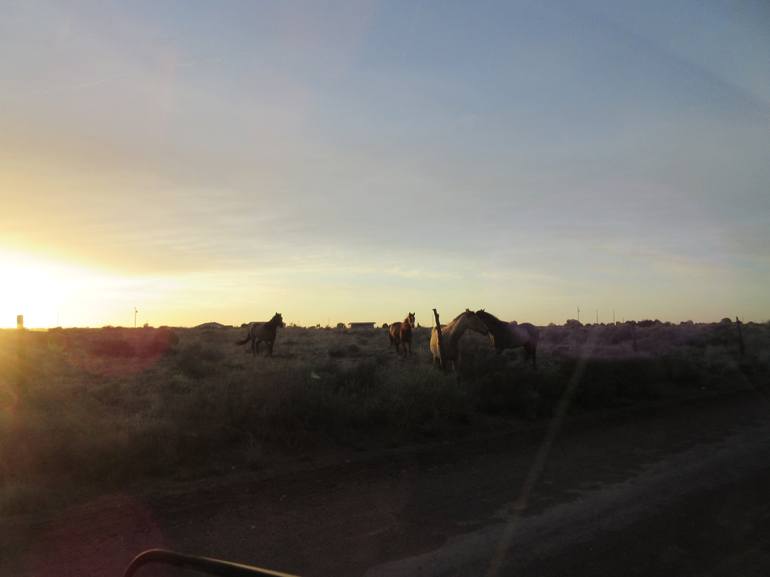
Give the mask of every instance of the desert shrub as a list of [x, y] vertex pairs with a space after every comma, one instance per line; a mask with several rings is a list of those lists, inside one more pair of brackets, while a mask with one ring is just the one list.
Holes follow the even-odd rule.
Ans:
[[375, 361], [370, 359], [366, 359], [348, 368], [334, 371], [326, 381], [326, 385], [336, 392], [343, 392], [347, 394], [360, 395], [365, 394], [371, 391], [380, 383], [382, 375], [379, 369], [379, 364]]
[[[607, 358], [593, 357], [586, 363], [575, 393], [576, 404], [588, 409], [614, 406], [628, 399], [655, 398], [661, 394], [661, 382], [667, 377], [663, 363], [651, 357], [629, 357]], [[564, 359], [558, 367], [559, 379], [565, 383], [570, 380], [578, 367], [578, 359]]]
[[526, 416], [532, 413], [535, 401], [535, 387], [534, 379], [519, 378], [527, 374], [525, 369], [517, 375], [515, 371], [501, 371], [485, 375], [473, 382], [473, 391], [477, 408], [484, 413], [495, 415], [513, 415]]
[[633, 340], [634, 336], [634, 326], [626, 324], [619, 325], [609, 328], [608, 334], [609, 338], [607, 339], [610, 344], [615, 345]]
[[565, 327], [554, 326], [550, 326], [544, 330], [541, 337], [543, 341], [558, 345], [566, 343], [570, 335], [569, 329]]
[[145, 348], [145, 353], [151, 355], [158, 355], [173, 351], [175, 347], [179, 344], [179, 338], [177, 334], [168, 329], [160, 329], [153, 332], [152, 336]]
[[692, 353], [679, 352], [675, 354], [668, 354], [661, 359], [666, 372], [666, 379], [673, 384], [685, 386], [698, 386], [702, 380], [702, 371], [699, 359]]
[[329, 357], [334, 358], [343, 358], [347, 356], [347, 352], [344, 346], [334, 346], [329, 349], [328, 352]]
[[[734, 324], [669, 326], [655, 323], [637, 331], [640, 353], [633, 353], [626, 339], [633, 325], [544, 328], [537, 372], [516, 351], [497, 356], [486, 338], [467, 336], [458, 374], [434, 370], [427, 360], [428, 328], [413, 331], [415, 357], [406, 360], [395, 357], [382, 330], [359, 335], [291, 327], [281, 330], [276, 347], [292, 346], [292, 357], [255, 358], [231, 343], [242, 337], [242, 329], [210, 331], [155, 329], [66, 330], [25, 334], [22, 342], [16, 333], [0, 333], [0, 370], [25, 384], [25, 395], [13, 395], [0, 389], [0, 407], [14, 407], [0, 415], [0, 509], [25, 510], [38, 490], [43, 503], [46, 485], [66, 493], [66, 487], [79, 485], [97, 490], [148, 475], [200, 475], [246, 463], [252, 468], [271, 456], [313, 451], [318, 447], [374, 448], [448, 437], [515, 419], [549, 416], [563, 396], [584, 348], [580, 345], [594, 330], [597, 341], [573, 400], [579, 411], [649, 399], [685, 387], [770, 387], [770, 325], [744, 324], [746, 355], [738, 357]], [[118, 365], [122, 370], [110, 373], [89, 370], [105, 364]], [[134, 358], [125, 362], [108, 362], [130, 352]], [[95, 364], [87, 356], [100, 357]]]
[[116, 337], [105, 337], [97, 340], [91, 345], [90, 353], [95, 356], [100, 357], [131, 357], [136, 354], [136, 350], [134, 346], [124, 338]]
[[329, 357], [334, 358], [342, 358], [355, 357], [359, 356], [361, 352], [361, 348], [357, 344], [341, 345], [342, 344], [329, 348], [328, 353]]
[[224, 355], [221, 349], [211, 346], [204, 346], [200, 343], [196, 342], [184, 347], [180, 352], [176, 360], [177, 367], [184, 375], [194, 378], [203, 378], [214, 374], [219, 370], [219, 366], [224, 358]]
[[707, 330], [705, 341], [705, 346], [732, 346], [737, 347], [738, 339], [737, 330], [728, 318], [726, 323], [724, 320], [718, 324], [714, 325]]

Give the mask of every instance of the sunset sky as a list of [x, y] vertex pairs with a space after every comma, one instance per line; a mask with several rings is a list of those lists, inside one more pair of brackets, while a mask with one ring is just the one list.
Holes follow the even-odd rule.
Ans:
[[764, 322], [770, 312], [770, 3], [756, 2], [517, 2], [49, 2], [3, 1], [0, 32], [0, 326], [15, 326], [15, 314], [24, 313], [29, 327], [131, 325], [136, 305], [140, 323], [190, 325], [210, 320], [236, 325], [282, 312], [285, 320], [302, 324], [398, 320], [411, 310], [427, 326], [434, 306], [448, 319], [467, 307], [484, 307], [503, 318], [540, 323], [563, 322], [580, 306], [585, 319], [642, 318], [717, 320], [726, 315]]

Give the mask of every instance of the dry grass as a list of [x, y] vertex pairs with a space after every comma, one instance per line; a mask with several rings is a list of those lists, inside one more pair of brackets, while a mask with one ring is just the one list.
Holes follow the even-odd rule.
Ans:
[[539, 371], [533, 371], [515, 354], [497, 357], [483, 337], [467, 338], [460, 375], [445, 375], [430, 366], [427, 329], [415, 331], [414, 357], [402, 360], [388, 347], [387, 332], [289, 328], [281, 330], [274, 358], [253, 358], [233, 343], [242, 336], [242, 329], [76, 329], [41, 332], [0, 331], [0, 513], [13, 513], [58, 503], [82, 492], [104, 491], [149, 478], [189, 478], [246, 467], [258, 468], [278, 456], [304, 454], [338, 448], [365, 450], [460, 436], [485, 428], [504, 427], [518, 419], [548, 417], [560, 397], [591, 330], [597, 333], [597, 343], [576, 396], [575, 411], [614, 406], [691, 390], [770, 385], [770, 326], [753, 324], [744, 325], [747, 356], [738, 357], [735, 325], [654, 325], [648, 326], [546, 327], [542, 334]]

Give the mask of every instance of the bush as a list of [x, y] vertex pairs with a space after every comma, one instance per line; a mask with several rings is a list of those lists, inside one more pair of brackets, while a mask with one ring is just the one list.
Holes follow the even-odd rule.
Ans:
[[180, 371], [187, 376], [198, 379], [206, 377], [215, 374], [220, 368], [220, 364], [224, 357], [224, 355], [220, 349], [213, 347], [205, 347], [198, 343], [194, 343], [183, 348], [177, 358], [177, 366]]
[[125, 339], [117, 337], [104, 338], [93, 343], [91, 350], [91, 354], [98, 357], [130, 357], [135, 356], [136, 352], [135, 347]]
[[[497, 356], [486, 338], [466, 336], [458, 374], [441, 372], [429, 366], [427, 348], [429, 329], [414, 330], [414, 357], [405, 361], [394, 356], [382, 331], [366, 336], [289, 327], [281, 332], [276, 347], [292, 346], [292, 356], [254, 359], [232, 343], [243, 334], [240, 329], [210, 331], [155, 329], [62, 330], [25, 334], [23, 365], [16, 353], [18, 333], [0, 333], [0, 367], [5, 375], [24, 375], [24, 394], [0, 393], [0, 438], [0, 462], [13, 464], [0, 470], [0, 510], [26, 510], [39, 494], [44, 502], [51, 486], [66, 497], [77, 484], [99, 491], [148, 475], [195, 476], [239, 466], [258, 467], [264, 459], [337, 447], [368, 449], [463, 435], [470, 430], [495, 427], [513, 419], [552, 415], [577, 367], [582, 342], [591, 334], [598, 341], [575, 393], [575, 406], [580, 410], [608, 407], [676, 392], [683, 387], [770, 387], [770, 326], [745, 324], [746, 355], [738, 357], [733, 324], [669, 326], [658, 324], [636, 329], [640, 352], [635, 354], [625, 339], [635, 328], [629, 323], [606, 327], [549, 327], [543, 330], [537, 372], [524, 362], [520, 350]], [[118, 367], [117, 371], [93, 371], [105, 365]]]

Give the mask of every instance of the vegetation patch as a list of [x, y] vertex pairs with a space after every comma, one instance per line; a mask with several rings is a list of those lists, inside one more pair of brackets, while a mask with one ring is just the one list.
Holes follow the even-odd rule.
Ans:
[[242, 468], [260, 468], [275, 458], [331, 450], [368, 450], [459, 437], [524, 420], [550, 418], [571, 381], [575, 383], [570, 411], [588, 411], [701, 391], [770, 386], [770, 326], [751, 323], [742, 326], [745, 352], [741, 355], [735, 323], [673, 325], [654, 322], [603, 326], [551, 326], [542, 328], [536, 371], [517, 350], [497, 355], [486, 338], [469, 335], [464, 341], [458, 372], [445, 374], [432, 366], [428, 349], [429, 329], [414, 330], [412, 357], [403, 358], [390, 347], [386, 330], [349, 331], [287, 328], [280, 331], [273, 358], [254, 356], [234, 343], [242, 337], [242, 329], [58, 329], [47, 333], [0, 331], [0, 489], [0, 512], [11, 514], [63, 502], [76, 493], [110, 491], [145, 478], [190, 478]]

